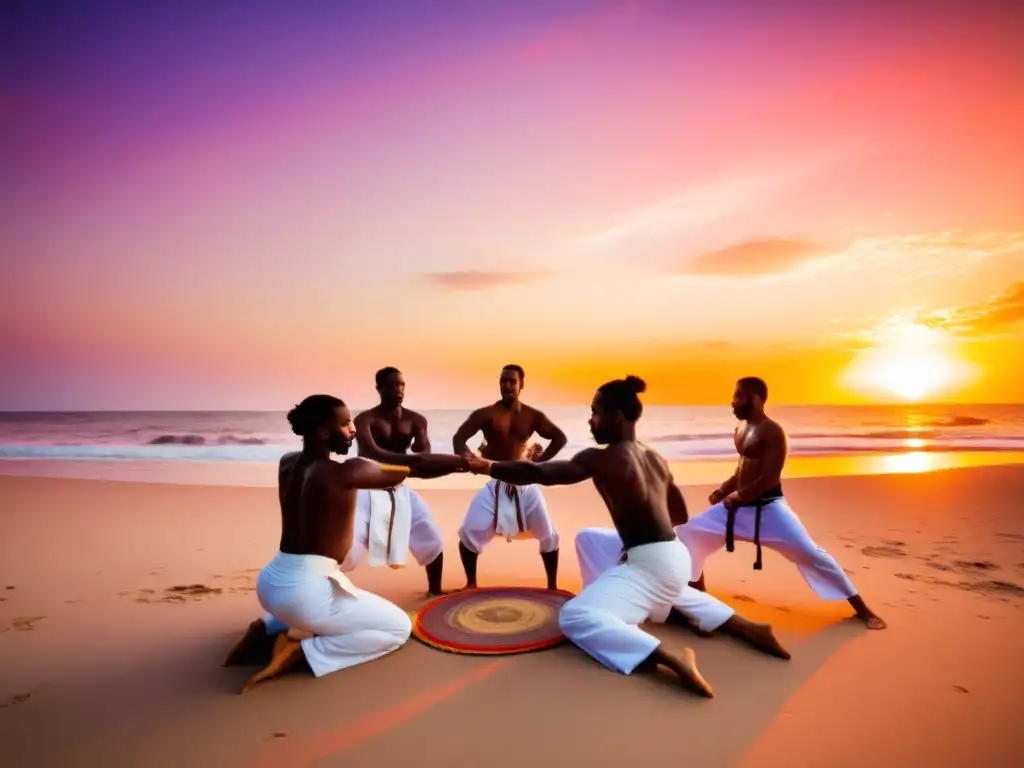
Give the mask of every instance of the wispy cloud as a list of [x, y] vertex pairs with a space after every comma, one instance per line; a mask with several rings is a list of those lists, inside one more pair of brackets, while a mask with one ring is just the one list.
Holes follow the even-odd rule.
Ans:
[[919, 320], [930, 327], [939, 328], [960, 335], [981, 335], [989, 333], [997, 333], [1024, 320], [1024, 282], [1015, 282], [1002, 293], [993, 295], [979, 302], [931, 311], [926, 314]]
[[837, 266], [846, 271], [855, 272], [881, 268], [888, 270], [888, 279], [909, 281], [941, 275], [964, 274], [982, 260], [1024, 250], [1024, 232], [992, 232], [966, 233], [954, 230], [949, 232], [882, 238], [865, 238], [858, 240], [823, 266]]
[[691, 258], [680, 264], [678, 271], [684, 274], [734, 276], [775, 274], [786, 271], [801, 263], [834, 251], [834, 248], [815, 242], [799, 239], [765, 238], [749, 240]]
[[721, 221], [754, 208], [782, 188], [804, 180], [848, 157], [858, 149], [853, 145], [843, 144], [824, 148], [793, 159], [783, 167], [728, 175], [697, 181], [682, 187], [672, 194], [622, 214], [603, 227], [580, 235], [569, 244], [574, 248], [586, 251], [613, 248], [640, 240], [671, 236], [676, 237]]
[[425, 279], [434, 286], [446, 291], [479, 291], [502, 287], [528, 284], [537, 282], [548, 278], [555, 273], [550, 270], [538, 270], [526, 272], [480, 271], [469, 270], [432, 273], [424, 275]]
[[795, 179], [800, 174], [791, 171], [787, 172], [731, 177], [692, 186], [673, 195], [623, 215], [621, 219], [604, 228], [577, 238], [574, 245], [584, 249], [597, 249], [613, 247], [630, 240], [677, 234], [702, 227], [741, 212], [754, 205], [767, 192]]

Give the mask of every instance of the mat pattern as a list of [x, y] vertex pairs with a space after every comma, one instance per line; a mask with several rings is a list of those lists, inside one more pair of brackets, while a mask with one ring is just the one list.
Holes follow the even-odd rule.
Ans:
[[500, 655], [530, 652], [553, 647], [565, 641], [558, 624], [560, 606], [576, 595], [562, 590], [553, 591], [530, 587], [484, 587], [439, 597], [420, 608], [413, 618], [413, 633], [419, 640], [438, 649], [461, 654]]

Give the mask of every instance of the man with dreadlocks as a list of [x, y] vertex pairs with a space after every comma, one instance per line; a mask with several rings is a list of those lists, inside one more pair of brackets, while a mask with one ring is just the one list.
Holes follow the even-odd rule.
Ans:
[[[660, 640], [638, 626], [652, 616], [668, 613], [686, 586], [690, 573], [689, 554], [673, 530], [673, 521], [686, 518], [685, 502], [664, 458], [636, 440], [636, 423], [643, 411], [638, 395], [647, 389], [643, 380], [633, 376], [602, 384], [593, 399], [589, 424], [594, 439], [602, 448], [585, 449], [568, 461], [531, 462], [527, 461], [492, 461], [471, 456], [469, 470], [511, 483], [534, 483], [547, 486], [575, 484], [591, 479], [606, 504], [625, 551], [624, 561], [603, 572], [560, 609], [559, 624], [566, 637], [607, 668], [623, 674], [652, 671], [662, 665], [677, 674], [684, 685], [710, 698], [714, 692], [698, 671], [693, 651], [687, 647], [678, 654], [664, 649]], [[691, 611], [721, 612], [717, 600], [707, 595], [694, 601]]]

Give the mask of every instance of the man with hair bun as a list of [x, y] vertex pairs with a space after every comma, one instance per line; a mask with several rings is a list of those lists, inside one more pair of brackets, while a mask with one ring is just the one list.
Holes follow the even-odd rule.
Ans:
[[340, 398], [319, 393], [305, 398], [286, 416], [294, 433], [302, 437], [302, 450], [286, 454], [280, 459], [278, 484], [282, 523], [279, 551], [261, 571], [257, 580], [257, 596], [267, 615], [251, 624], [245, 636], [228, 655], [223, 664], [260, 663], [271, 649], [271, 659], [264, 669], [251, 678], [244, 690], [259, 682], [292, 669], [306, 667], [317, 677], [382, 657], [406, 643], [412, 628], [407, 612], [379, 596], [355, 587], [340, 568], [352, 545], [356, 495], [359, 489], [394, 488], [416, 472], [466, 471], [466, 459], [452, 455], [423, 456], [416, 467], [387, 465], [360, 456], [340, 463], [331, 459], [332, 454], [347, 455], [356, 433], [350, 411]]
[[[459, 550], [467, 581], [466, 588], [477, 588], [477, 560], [484, 546], [496, 536], [504, 536], [506, 540], [532, 538], [537, 539], [549, 589], [556, 589], [560, 536], [550, 516], [541, 489], [531, 482], [519, 483], [494, 479], [487, 483], [472, 500], [459, 530]], [[521, 402], [520, 393], [525, 383], [525, 372], [520, 365], [510, 364], [503, 368], [499, 376], [500, 401], [473, 411], [453, 436], [453, 453], [470, 456], [467, 441], [481, 431], [485, 440], [479, 452], [484, 458], [501, 461], [526, 459], [540, 463], [548, 462], [568, 443], [565, 434], [542, 412]], [[551, 441], [542, 452], [533, 448], [527, 451], [526, 444], [534, 434]]]
[[[602, 384], [593, 398], [589, 426], [595, 441], [603, 447], [583, 450], [568, 461], [492, 461], [471, 456], [469, 470], [511, 483], [534, 483], [547, 486], [576, 484], [591, 479], [605, 502], [626, 554], [620, 563], [602, 572], [562, 607], [558, 621], [565, 636], [607, 668], [620, 673], [649, 672], [662, 665], [677, 674], [684, 685], [710, 698], [714, 692], [698, 671], [693, 651], [687, 647], [678, 653], [666, 650], [659, 639], [643, 631], [639, 625], [653, 616], [667, 615], [687, 585], [690, 571], [689, 555], [673, 530], [673, 521], [685, 517], [685, 503], [664, 458], [636, 440], [636, 423], [643, 411], [638, 395], [647, 389], [644, 380], [631, 376]], [[719, 601], [699, 593], [692, 603], [693, 611], [721, 612]]]

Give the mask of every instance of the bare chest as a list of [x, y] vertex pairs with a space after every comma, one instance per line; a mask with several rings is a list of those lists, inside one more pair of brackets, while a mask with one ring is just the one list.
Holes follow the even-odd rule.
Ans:
[[759, 434], [757, 429], [752, 427], [747, 426], [738, 431], [735, 438], [735, 447], [740, 456], [749, 459], [757, 459], [761, 457], [764, 451], [764, 443]]
[[488, 442], [511, 441], [525, 442], [531, 437], [534, 431], [532, 418], [529, 414], [497, 411], [492, 414], [488, 424], [483, 431]]
[[414, 427], [412, 421], [408, 419], [382, 419], [371, 424], [370, 431], [376, 443], [385, 449], [403, 452], [408, 448], [414, 438]]

